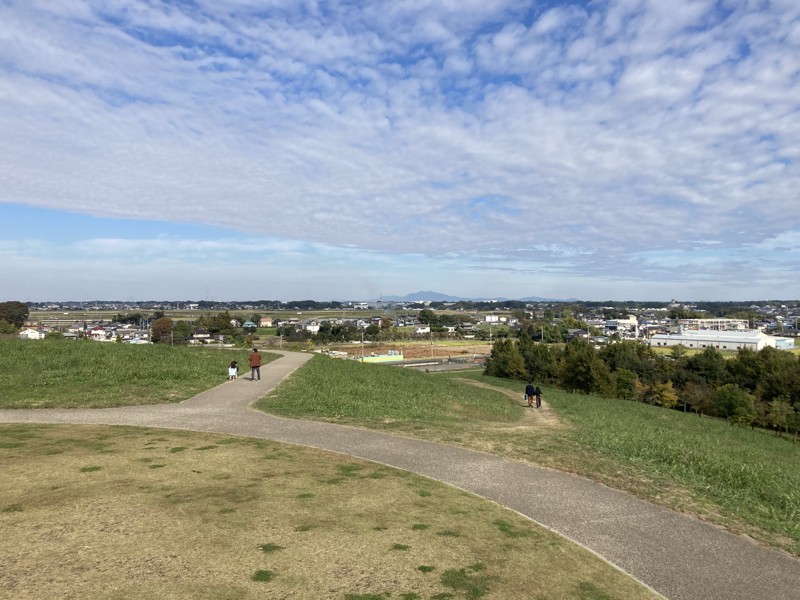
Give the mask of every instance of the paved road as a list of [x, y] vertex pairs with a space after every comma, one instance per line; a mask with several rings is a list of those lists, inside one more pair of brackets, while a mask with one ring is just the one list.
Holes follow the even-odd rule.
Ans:
[[670, 600], [800, 600], [800, 561], [788, 555], [763, 547], [708, 523], [641, 501], [629, 495], [570, 474], [534, 467], [523, 463], [460, 448], [344, 426], [287, 419], [272, 416], [248, 408], [251, 403], [273, 389], [279, 382], [311, 357], [305, 354], [285, 353], [283, 357], [262, 367], [262, 381], [239, 380], [225, 383], [180, 404], [102, 409], [41, 409], [0, 411], [0, 422], [112, 424], [208, 431], [269, 439], [334, 451], [418, 473], [476, 494], [510, 508], [584, 546]]

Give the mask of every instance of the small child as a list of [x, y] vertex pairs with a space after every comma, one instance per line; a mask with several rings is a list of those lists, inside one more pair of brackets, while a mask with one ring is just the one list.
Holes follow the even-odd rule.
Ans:
[[229, 367], [228, 375], [229, 375], [228, 379], [229, 381], [234, 380], [236, 380], [238, 375], [238, 365], [237, 361], [232, 361]]

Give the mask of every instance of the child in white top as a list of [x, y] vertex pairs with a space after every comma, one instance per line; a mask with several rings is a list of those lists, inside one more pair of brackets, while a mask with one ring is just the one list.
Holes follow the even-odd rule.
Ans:
[[237, 361], [232, 361], [229, 367], [228, 376], [229, 374], [228, 381], [237, 379], [238, 373], [238, 365]]

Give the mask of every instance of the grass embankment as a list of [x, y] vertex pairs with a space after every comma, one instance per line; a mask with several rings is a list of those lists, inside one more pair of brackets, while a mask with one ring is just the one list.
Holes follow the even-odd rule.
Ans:
[[[247, 369], [248, 350], [225, 350], [153, 345], [136, 345], [94, 342], [81, 340], [50, 340], [32, 341], [0, 338], [0, 408], [104, 407], [179, 402], [226, 380], [229, 362], [238, 360], [241, 373]], [[262, 352], [264, 364], [279, 357]]]
[[[643, 498], [720, 523], [737, 532], [746, 533], [766, 543], [800, 555], [800, 446], [768, 433], [731, 427], [725, 422], [636, 403], [569, 393], [544, 387], [545, 406], [541, 412], [521, 408], [523, 383], [484, 377], [479, 372], [434, 374], [404, 371], [396, 367], [361, 364], [318, 357], [314, 359], [257, 406], [280, 415], [350, 423], [452, 443], [584, 475]], [[467, 378], [493, 389], [475, 388], [457, 380]]]
[[177, 598], [220, 599], [281, 598], [361, 600], [440, 598], [558, 598], [582, 600], [654, 598], [649, 591], [593, 555], [508, 510], [452, 488], [409, 473], [331, 453], [265, 441], [200, 433], [117, 427], [77, 426], [0, 425], [0, 529], [4, 533], [0, 551], [0, 587], [9, 598]]

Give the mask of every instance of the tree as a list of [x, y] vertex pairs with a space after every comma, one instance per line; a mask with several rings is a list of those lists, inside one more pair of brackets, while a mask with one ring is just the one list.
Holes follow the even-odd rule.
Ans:
[[767, 413], [767, 421], [770, 426], [774, 427], [780, 435], [782, 429], [788, 434], [791, 421], [794, 415], [794, 409], [787, 399], [783, 398], [779, 398], [769, 402]]
[[418, 315], [418, 319], [420, 323], [424, 324], [433, 325], [437, 324], [437, 318], [435, 313], [427, 308], [420, 311]]
[[732, 382], [743, 388], [748, 390], [752, 393], [756, 390], [760, 377], [759, 353], [754, 350], [746, 348], [742, 348], [737, 351], [736, 356], [727, 361], [726, 366]]
[[151, 341], [154, 343], [172, 343], [173, 339], [173, 320], [167, 316], [154, 320], [151, 326]]
[[566, 345], [558, 367], [558, 380], [561, 386], [568, 391], [578, 391], [586, 393], [606, 393], [611, 391], [610, 380], [610, 372], [607, 366], [599, 357], [593, 347], [583, 340], [573, 340]]
[[758, 353], [758, 381], [755, 392], [759, 399], [768, 402], [782, 397], [795, 398], [800, 398], [800, 369], [797, 357], [792, 353], [779, 350], [768, 346]]
[[626, 369], [619, 369], [612, 373], [612, 381], [615, 397], [627, 400], [636, 400], [636, 383], [638, 380], [636, 373]]
[[185, 321], [176, 321], [173, 326], [173, 344], [186, 344], [189, 337], [193, 332], [193, 328], [189, 322]]
[[686, 362], [686, 369], [700, 376], [709, 385], [716, 387], [725, 382], [727, 373], [725, 360], [721, 353], [713, 347], [709, 346], [700, 353], [689, 357]]
[[598, 353], [600, 357], [608, 366], [612, 372], [623, 369], [633, 372], [641, 379], [648, 383], [653, 384], [658, 380], [657, 357], [651, 348], [637, 341], [625, 340], [610, 344], [602, 348]]
[[719, 414], [729, 420], [731, 424], [746, 425], [750, 425], [756, 418], [756, 413], [753, 396], [745, 390], [734, 384], [726, 384], [716, 389], [714, 396], [714, 405]]
[[683, 388], [679, 394], [679, 400], [684, 403], [684, 411], [688, 405], [699, 416], [712, 412], [714, 406], [713, 401], [713, 390], [706, 383], [690, 381]]
[[124, 314], [120, 313], [116, 314], [113, 318], [114, 322], [126, 324], [139, 324], [144, 317], [144, 314], [140, 312], [136, 312], [132, 313], [128, 313]]
[[665, 408], [671, 408], [675, 407], [678, 401], [678, 396], [674, 389], [671, 381], [661, 382], [655, 384], [652, 389], [652, 403]]
[[17, 328], [21, 328], [29, 315], [29, 310], [27, 305], [21, 302], [16, 301], [0, 302], [0, 320], [13, 324]]
[[526, 380], [528, 376], [523, 359], [519, 351], [517, 344], [511, 339], [502, 339], [494, 343], [489, 357], [486, 359], [484, 374], [490, 376], [511, 378], [521, 380]]
[[521, 336], [518, 344], [519, 350], [523, 358], [525, 366], [529, 379], [539, 382], [550, 382], [555, 379], [558, 356], [558, 350], [545, 344], [539, 343], [535, 343], [531, 337], [527, 334]]
[[686, 355], [687, 349], [683, 344], [677, 344], [671, 348], [671, 355], [675, 360], [679, 360]]
[[17, 332], [18, 328], [14, 324], [4, 320], [0, 318], [0, 334], [12, 334]]

